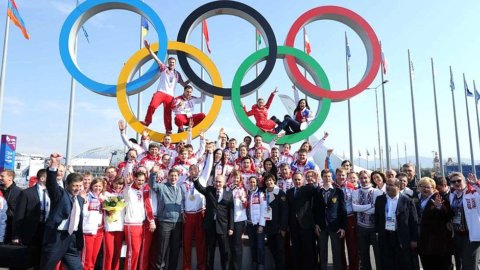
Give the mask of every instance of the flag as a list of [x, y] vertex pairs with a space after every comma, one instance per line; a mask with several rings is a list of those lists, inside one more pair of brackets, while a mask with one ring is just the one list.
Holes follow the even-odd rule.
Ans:
[[415, 73], [413, 63], [410, 59], [410, 65], [411, 71], [410, 69], [411, 75], [412, 80], [415, 80]]
[[450, 85], [451, 91], [454, 91], [455, 90], [455, 86], [453, 76], [452, 70], [450, 67]]
[[374, 148], [374, 154], [376, 157], [376, 148]]
[[475, 82], [474, 81], [474, 85], [475, 99], [477, 105], [478, 103], [478, 102], [480, 99], [480, 93], [477, 91]]
[[351, 57], [350, 48], [348, 42], [347, 36], [345, 36], [346, 44], [346, 53], [347, 61], [349, 61]]
[[262, 41], [262, 37], [261, 34], [257, 28], [256, 33], [256, 40], [258, 45], [261, 45]]
[[309, 56], [311, 52], [311, 47], [309, 39], [305, 28], [303, 28], [304, 32], [304, 50]]
[[8, 0], [7, 15], [14, 24], [18, 27], [19, 27], [22, 32], [24, 37], [27, 39], [30, 37], [27, 31], [24, 23], [18, 11], [16, 4], [14, 0]]
[[383, 74], [386, 74], [387, 70], [388, 62], [384, 55], [384, 54], [382, 50], [381, 57], [382, 65], [383, 69], [382, 72], [383, 70]]
[[362, 156], [360, 150], [358, 150], [358, 156], [361, 157]]
[[146, 18], [142, 16], [141, 21], [141, 25], [142, 39], [143, 37], [144, 39], [147, 34], [149, 29], [149, 26], [148, 22]]
[[366, 149], [366, 153], [367, 157], [371, 155], [370, 154], [368, 150], [369, 149]]
[[202, 32], [205, 39], [208, 52], [211, 53], [211, 51], [209, 45], [209, 35], [208, 28], [206, 20], [203, 20], [202, 23]]
[[468, 86], [466, 81], [464, 78], [464, 85], [465, 93], [467, 97], [473, 97], [473, 93], [468, 89]]
[[82, 26], [82, 30], [87, 41], [89, 44], [89, 37], [87, 32], [85, 28], [83, 27], [85, 26]]

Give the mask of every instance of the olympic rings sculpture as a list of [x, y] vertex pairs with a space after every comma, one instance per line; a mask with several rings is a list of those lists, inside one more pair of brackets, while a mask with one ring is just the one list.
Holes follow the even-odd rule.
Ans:
[[[132, 113], [127, 96], [142, 92], [153, 84], [159, 77], [158, 68], [155, 62], [141, 77], [131, 81], [134, 73], [151, 58], [146, 49], [139, 50], [129, 59], [120, 72], [116, 85], [109, 85], [94, 81], [86, 76], [80, 71], [72, 57], [74, 50], [74, 42], [81, 27], [91, 17], [101, 12], [114, 9], [128, 10], [141, 15], [148, 19], [157, 32], [159, 44], [151, 44], [159, 59], [165, 59], [168, 52], [177, 54], [179, 64], [186, 76], [199, 91], [213, 98], [212, 106], [205, 119], [192, 129], [192, 136], [196, 137], [211, 126], [219, 113], [223, 99], [232, 100], [235, 116], [244, 129], [251, 135], [261, 134], [266, 142], [273, 140], [275, 135], [264, 132], [252, 123], [243, 110], [240, 99], [252, 93], [266, 81], [274, 68], [277, 58], [283, 58], [285, 68], [290, 79], [300, 90], [310, 97], [319, 101], [316, 118], [304, 131], [281, 138], [277, 143], [294, 143], [305, 139], [319, 129], [326, 119], [331, 103], [346, 100], [362, 92], [373, 82], [380, 67], [381, 53], [379, 41], [373, 29], [361, 16], [350, 10], [336, 6], [320, 6], [303, 13], [292, 25], [287, 35], [284, 46], [278, 46], [273, 30], [267, 20], [255, 9], [243, 3], [232, 1], [214, 1], [203, 5], [193, 11], [181, 25], [176, 41], [168, 41], [164, 25], [156, 13], [146, 4], [139, 0], [98, 0], [83, 2], [68, 16], [61, 30], [59, 46], [62, 60], [67, 70], [77, 81], [88, 89], [102, 95], [116, 97], [119, 109], [129, 125], [140, 134], [145, 128]], [[355, 87], [339, 91], [331, 91], [327, 76], [322, 68], [315, 59], [300, 50], [293, 48], [296, 35], [300, 29], [309, 23], [318, 20], [331, 20], [343, 23], [354, 30], [358, 34], [366, 49], [367, 65], [362, 79]], [[240, 17], [256, 27], [266, 42], [267, 47], [251, 54], [239, 67], [234, 77], [231, 88], [224, 88], [219, 71], [209, 57], [193, 46], [186, 44], [192, 30], [204, 19], [221, 14], [226, 14]], [[251, 67], [260, 61], [265, 61], [265, 66], [257, 78], [245, 85], [241, 85], [244, 76]], [[212, 84], [203, 80], [193, 71], [187, 58], [192, 59], [202, 66], [210, 76]], [[308, 81], [300, 71], [297, 64], [305, 68], [313, 78], [315, 85]], [[172, 142], [177, 142], [186, 138], [187, 132], [172, 134]], [[161, 141], [165, 135], [150, 129], [151, 138], [155, 141]]]

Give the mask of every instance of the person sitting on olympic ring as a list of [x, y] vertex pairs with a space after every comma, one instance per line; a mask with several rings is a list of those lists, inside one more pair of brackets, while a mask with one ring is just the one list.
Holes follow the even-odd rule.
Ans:
[[174, 92], [177, 82], [185, 88], [191, 80], [184, 81], [180, 73], [175, 68], [176, 59], [172, 57], [168, 58], [168, 65], [164, 64], [151, 49], [147, 40], [145, 40], [144, 44], [150, 54], [157, 63], [159, 67], [159, 72], [161, 73], [157, 90], [154, 94], [149, 105], [145, 118], [145, 120], [141, 123], [146, 126], [150, 125], [152, 121], [152, 117], [159, 105], [164, 104], [164, 123], [167, 134], [170, 134], [172, 129], [171, 117], [172, 111], [172, 103], [174, 99]]
[[278, 91], [277, 86], [270, 95], [266, 105], [263, 98], [260, 98], [257, 100], [257, 104], [253, 105], [251, 110], [247, 112], [246, 105], [243, 106], [245, 113], [249, 116], [253, 115], [256, 121], [256, 126], [262, 130], [270, 133], [277, 134], [284, 129], [286, 123], [285, 121], [281, 122], [277, 117], [273, 116], [268, 120], [268, 111], [275, 95]]
[[312, 120], [313, 120], [314, 116], [310, 108], [306, 99], [299, 99], [298, 90], [293, 86], [292, 86], [294, 93], [295, 100], [297, 105], [293, 113], [293, 118], [289, 115], [285, 115], [284, 121], [285, 125], [284, 129], [287, 135], [297, 133], [305, 129]]
[[189, 125], [189, 121], [193, 121], [193, 127], [200, 123], [205, 117], [204, 113], [193, 114], [194, 106], [196, 104], [201, 104], [205, 99], [193, 96], [192, 95], [193, 88], [189, 85], [184, 87], [184, 91], [183, 95], [177, 97], [173, 100], [172, 104], [172, 108], [175, 113], [175, 125], [177, 125], [179, 133], [184, 131], [184, 126]]

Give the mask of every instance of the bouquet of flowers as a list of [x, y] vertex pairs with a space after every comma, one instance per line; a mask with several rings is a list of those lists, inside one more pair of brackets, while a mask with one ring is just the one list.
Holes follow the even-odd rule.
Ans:
[[124, 198], [120, 196], [111, 196], [104, 200], [103, 203], [103, 208], [107, 213], [107, 222], [110, 223], [118, 221], [118, 220], [120, 216], [120, 212], [126, 207], [127, 203], [126, 203]]

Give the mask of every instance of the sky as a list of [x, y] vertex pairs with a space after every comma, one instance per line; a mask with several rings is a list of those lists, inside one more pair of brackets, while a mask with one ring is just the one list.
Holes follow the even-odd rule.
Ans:
[[[414, 137], [407, 51], [410, 50], [415, 76], [413, 82], [419, 155], [428, 157], [438, 150], [432, 80], [431, 57], [434, 61], [443, 158], [451, 157], [457, 161], [449, 67], [452, 67], [456, 89], [453, 93], [456, 107], [461, 158], [470, 161], [470, 146], [462, 74], [465, 73], [469, 88], [473, 91], [473, 80], [480, 80], [477, 67], [479, 42], [477, 17], [480, 11], [480, 2], [472, 0], [459, 1], [384, 1], [376, 0], [354, 1], [325, 1], [299, 0], [259, 1], [240, 1], [254, 8], [265, 17], [273, 29], [278, 44], [283, 44], [290, 26], [301, 14], [315, 7], [333, 5], [349, 9], [360, 15], [371, 25], [382, 44], [388, 63], [385, 88], [388, 136], [393, 158], [397, 157], [397, 144], [400, 150], [399, 156], [414, 155]], [[47, 154], [55, 150], [65, 154], [71, 77], [61, 60], [58, 46], [60, 31], [66, 18], [75, 7], [75, 0], [17, 0], [17, 5], [30, 34], [30, 40], [25, 40], [18, 28], [10, 24], [3, 108], [1, 115], [1, 133], [17, 136], [17, 152]], [[104, 83], [114, 84], [123, 65], [140, 47], [140, 16], [130, 11], [120, 10], [109, 10], [96, 15], [84, 24], [89, 40], [80, 32], [78, 38], [78, 66], [87, 76]], [[346, 25], [336, 21], [318, 20], [306, 25], [312, 51], [311, 55], [325, 70], [333, 91], [346, 88], [345, 54], [344, 35], [347, 33], [351, 52], [350, 69], [350, 86], [357, 84], [362, 78], [366, 64], [366, 51], [358, 35]], [[76, 155], [97, 147], [121, 144], [117, 123], [122, 117], [115, 98], [98, 95], [78, 83], [76, 87], [72, 143], [72, 154]], [[237, 68], [255, 49], [255, 28], [248, 21], [229, 15], [221, 15], [208, 18], [211, 51], [210, 57], [220, 71], [224, 87], [230, 87]], [[354, 158], [360, 151], [364, 157], [367, 149], [373, 157], [374, 148], [378, 151], [378, 139], [375, 91], [367, 89], [351, 99]], [[326, 131], [330, 132], [326, 144], [341, 156], [349, 156], [349, 142], [347, 106], [345, 102], [333, 102], [327, 120], [315, 134], [319, 138]], [[144, 1], [157, 12], [165, 27], [169, 41], [175, 41], [182, 22], [194, 9], [210, 1]], [[247, 135], [236, 121], [230, 101], [225, 100], [218, 118], [207, 132], [207, 138], [215, 139], [222, 126], [230, 136], [240, 139]], [[271, 75], [259, 89], [259, 96], [266, 98], [277, 85], [281, 94], [291, 95], [292, 82], [287, 75], [282, 60], [278, 59]], [[479, 132], [474, 98], [468, 98], [468, 104], [474, 158], [480, 158]], [[380, 140], [383, 148], [385, 143], [382, 91], [380, 86], [378, 90]], [[150, 99], [156, 88], [157, 82], [141, 93], [143, 119]], [[201, 26], [197, 26], [186, 41], [200, 48]], [[0, 4], [0, 26], [3, 46], [7, 0]], [[287, 113], [277, 97], [269, 115], [282, 116]], [[155, 115], [151, 129], [163, 131], [162, 108]], [[151, 43], [159, 40], [151, 24], [147, 38]], [[249, 107], [255, 103], [255, 93], [241, 100]], [[295, 47], [303, 50], [303, 38], [301, 34], [296, 37]], [[137, 96], [131, 96], [130, 101], [133, 112], [137, 110]], [[243, 83], [254, 79], [255, 71], [251, 69]], [[371, 87], [379, 85], [381, 81], [379, 72]], [[309, 98], [310, 107], [317, 108], [318, 102]], [[205, 111], [209, 108], [212, 99], [206, 98]], [[199, 65], [190, 61], [199, 75]], [[182, 91], [178, 86], [175, 94], [180, 95]], [[135, 136], [130, 128], [128, 136]]]

